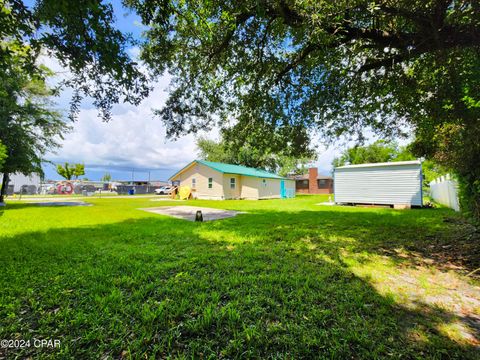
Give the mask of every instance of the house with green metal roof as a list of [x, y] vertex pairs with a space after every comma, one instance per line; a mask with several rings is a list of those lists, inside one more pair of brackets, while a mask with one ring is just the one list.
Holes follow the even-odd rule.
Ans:
[[259, 199], [286, 198], [295, 196], [295, 181], [264, 170], [237, 165], [199, 160], [194, 160], [186, 166], [173, 175], [169, 180], [182, 187], [187, 187], [191, 189], [192, 198], [205, 199]]

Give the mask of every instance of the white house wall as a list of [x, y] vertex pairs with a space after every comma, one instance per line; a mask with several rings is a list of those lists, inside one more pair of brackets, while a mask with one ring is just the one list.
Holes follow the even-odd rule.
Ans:
[[265, 179], [261, 178], [259, 184], [259, 199], [274, 198], [280, 198], [280, 180], [278, 179]]
[[[277, 198], [281, 198], [280, 189], [280, 179], [265, 178], [265, 183], [263, 182], [264, 178], [224, 173], [220, 172], [202, 164], [194, 163], [170, 180], [180, 182], [180, 186], [187, 186], [192, 188], [192, 197], [200, 199], [210, 199], [214, 200], [231, 199], [252, 199], [256, 200], [260, 199]], [[295, 182], [291, 180], [284, 180], [286, 189], [290, 189], [294, 192], [295, 186]], [[231, 189], [230, 184], [231, 178], [236, 178], [236, 185], [235, 189]], [[213, 186], [210, 190], [208, 186], [208, 178], [213, 178]], [[193, 179], [195, 179], [195, 188], [193, 185]]]
[[296, 188], [296, 184], [295, 180], [285, 180], [285, 185], [286, 189], [291, 191], [293, 195], [294, 197], [295, 195]]
[[[224, 198], [224, 174], [202, 164], [195, 163], [190, 167], [182, 172], [176, 177], [171, 180], [180, 180], [180, 186], [187, 186], [192, 188], [192, 194], [193, 198], [219, 200]], [[213, 178], [212, 189], [208, 188], [208, 178]], [[196, 185], [194, 189], [192, 185], [192, 179], [195, 179]]]
[[241, 193], [240, 197], [243, 199], [259, 199], [259, 178], [255, 177], [247, 176], [241, 176]]
[[[240, 175], [232, 174], [224, 174], [223, 179], [223, 186], [224, 198], [227, 199], [239, 199], [241, 195], [241, 182], [242, 178]], [[230, 182], [232, 178], [235, 179], [235, 188], [233, 189], [230, 187], [231, 183]]]
[[334, 188], [335, 202], [340, 203], [357, 203], [397, 205], [395, 204], [420, 206], [422, 205], [422, 177], [420, 164], [396, 165], [349, 168], [336, 168], [334, 174]]

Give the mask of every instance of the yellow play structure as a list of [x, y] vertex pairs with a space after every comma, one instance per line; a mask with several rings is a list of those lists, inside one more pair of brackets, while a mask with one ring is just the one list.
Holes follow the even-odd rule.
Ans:
[[185, 200], [190, 198], [191, 194], [191, 188], [188, 186], [180, 186], [178, 191], [179, 197], [181, 200]]

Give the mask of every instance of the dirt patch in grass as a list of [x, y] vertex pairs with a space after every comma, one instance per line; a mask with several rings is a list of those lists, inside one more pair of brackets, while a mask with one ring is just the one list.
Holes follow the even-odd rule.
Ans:
[[399, 307], [422, 315], [411, 318], [404, 318], [402, 323], [412, 339], [420, 338], [427, 332], [436, 332], [457, 342], [480, 348], [480, 286], [476, 285], [472, 280], [453, 271], [440, 270], [433, 266], [392, 266], [392, 259], [386, 256], [375, 256], [369, 255], [369, 261], [365, 261], [360, 255], [357, 260], [352, 261], [353, 254], [344, 254], [345, 257], [350, 257], [348, 261], [350, 267], [355, 274], [369, 281], [376, 290], [384, 296], [392, 299]]
[[473, 278], [480, 279], [480, 228], [459, 217], [444, 217], [444, 222], [450, 225], [450, 232], [439, 234], [429, 234], [425, 235], [423, 240], [415, 244], [406, 246], [401, 249], [384, 248], [380, 250], [386, 255], [396, 257], [400, 259], [407, 260], [409, 265], [422, 266], [434, 266], [438, 269], [446, 271], [456, 271], [463, 275], [467, 275]]
[[[476, 346], [480, 346], [480, 287], [472, 285], [450, 272], [443, 272], [431, 271], [429, 275], [425, 269], [419, 269], [415, 271], [403, 272], [397, 275], [392, 274], [382, 287], [388, 286], [391, 291], [398, 291], [405, 296], [404, 303], [408, 308], [425, 312], [425, 318], [434, 323], [438, 330], [449, 336]], [[443, 326], [438, 326], [441, 322]]]
[[355, 266], [357, 274], [371, 277], [371, 281], [380, 293], [394, 297], [397, 304], [424, 314], [423, 320], [405, 318], [404, 322], [408, 328], [414, 329], [409, 336], [418, 339], [427, 327], [431, 331], [436, 331], [458, 342], [475, 346], [480, 348], [480, 287], [478, 283], [480, 275], [480, 232], [478, 228], [466, 220], [457, 216], [449, 216], [442, 219], [446, 226], [437, 232], [427, 233], [402, 246], [380, 247], [374, 258], [366, 259], [359, 255]]

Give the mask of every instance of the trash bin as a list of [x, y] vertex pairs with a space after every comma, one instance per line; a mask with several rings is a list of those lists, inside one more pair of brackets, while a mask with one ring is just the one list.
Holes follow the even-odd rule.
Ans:
[[135, 191], [134, 189], [129, 189], [128, 192], [129, 195], [134, 195]]

